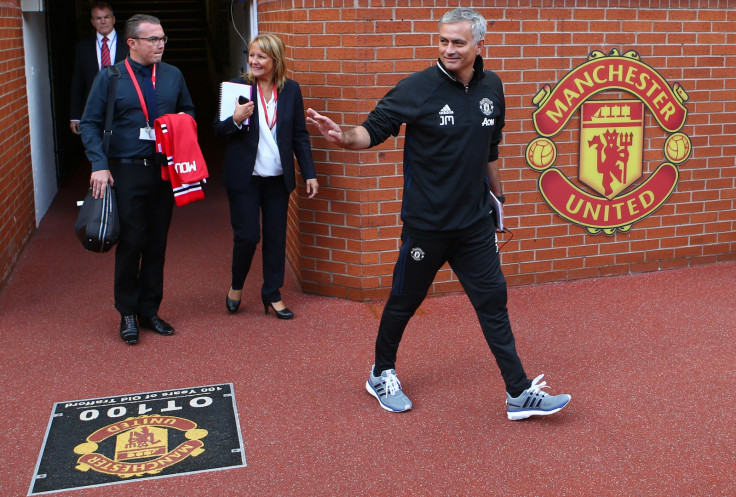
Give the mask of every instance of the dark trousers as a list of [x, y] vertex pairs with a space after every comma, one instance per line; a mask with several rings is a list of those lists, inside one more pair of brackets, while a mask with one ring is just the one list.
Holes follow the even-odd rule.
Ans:
[[426, 296], [436, 274], [445, 262], [449, 263], [461, 283], [475, 310], [485, 338], [499, 367], [508, 392], [518, 393], [528, 388], [530, 384], [517, 353], [507, 311], [507, 286], [501, 269], [493, 230], [489, 227], [475, 232], [448, 239], [418, 239], [407, 234], [406, 229], [402, 234], [402, 244], [394, 270], [392, 291], [383, 311], [376, 342], [375, 373], [394, 368], [398, 349], [406, 325]]
[[170, 226], [174, 201], [171, 184], [162, 180], [160, 167], [125, 164], [110, 165], [117, 197], [120, 219], [120, 240], [116, 248], [114, 285], [115, 307], [122, 315], [137, 314], [147, 317], [157, 314], [163, 295], [163, 279], [168, 230]]
[[256, 248], [261, 238], [261, 215], [263, 226], [262, 234], [263, 284], [261, 290], [262, 299], [267, 302], [277, 302], [281, 300], [280, 289], [284, 283], [286, 235], [289, 193], [286, 189], [282, 176], [270, 177], [253, 176], [246, 191], [241, 192], [228, 189], [231, 223], [234, 235], [231, 287], [235, 290], [242, 289], [251, 265]]

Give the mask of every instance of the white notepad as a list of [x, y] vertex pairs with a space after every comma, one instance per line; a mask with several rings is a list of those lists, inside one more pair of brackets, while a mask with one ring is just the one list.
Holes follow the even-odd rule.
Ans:
[[[252, 89], [251, 85], [231, 82], [226, 81], [221, 83], [220, 94], [220, 108], [219, 117], [220, 121], [230, 118], [234, 114], [236, 102], [240, 96], [244, 96], [250, 101], [252, 96], [251, 93]], [[249, 118], [241, 124], [248, 125], [249, 123]]]
[[494, 217], [496, 224], [496, 229], [499, 231], [503, 231], [504, 228], [503, 223], [503, 205], [495, 195], [491, 192], [490, 192], [492, 199], [493, 203], [493, 207]]

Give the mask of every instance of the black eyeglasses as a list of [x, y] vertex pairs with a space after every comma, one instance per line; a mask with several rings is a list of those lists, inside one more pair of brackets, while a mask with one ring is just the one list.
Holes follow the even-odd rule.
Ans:
[[162, 42], [165, 46], [168, 40], [168, 38], [166, 35], [162, 37], [157, 37], [153, 36], [149, 37], [132, 37], [132, 38], [140, 40], [145, 40], [149, 42], [153, 45], [157, 45]]

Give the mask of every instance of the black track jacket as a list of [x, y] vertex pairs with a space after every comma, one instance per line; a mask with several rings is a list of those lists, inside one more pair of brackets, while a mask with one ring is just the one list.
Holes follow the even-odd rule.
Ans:
[[492, 221], [490, 213], [492, 209], [486, 172], [488, 162], [496, 160], [505, 122], [505, 105], [502, 81], [493, 71], [483, 69], [482, 57], [477, 56], [474, 65], [474, 76], [466, 88], [438, 59], [438, 64], [403, 79], [380, 101], [362, 125], [370, 133], [371, 147], [383, 142], [391, 135], [397, 136], [402, 124], [406, 123], [403, 170], [404, 186], [401, 217], [405, 227], [414, 234], [433, 237], [454, 236]]

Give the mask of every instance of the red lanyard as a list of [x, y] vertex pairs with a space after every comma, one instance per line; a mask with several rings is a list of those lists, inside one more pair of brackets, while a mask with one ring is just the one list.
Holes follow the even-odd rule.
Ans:
[[[272, 130], [276, 123], [277, 115], [277, 109], [275, 106], [274, 111], [273, 122], [269, 122], [268, 111], [267, 113], [266, 103], [262, 93], [259, 86], [259, 94], [263, 109], [265, 119], [268, 126]], [[273, 94], [274, 104], [277, 105], [277, 99], [276, 84], [273, 87]]]
[[[130, 76], [138, 95], [142, 110], [147, 124], [149, 124], [149, 116], [146, 104], [141, 90], [138, 82], [127, 58], [126, 57], [125, 62], [127, 70]], [[155, 90], [156, 80], [156, 66], [154, 63], [152, 70], [152, 74], [151, 78], [154, 90]]]

